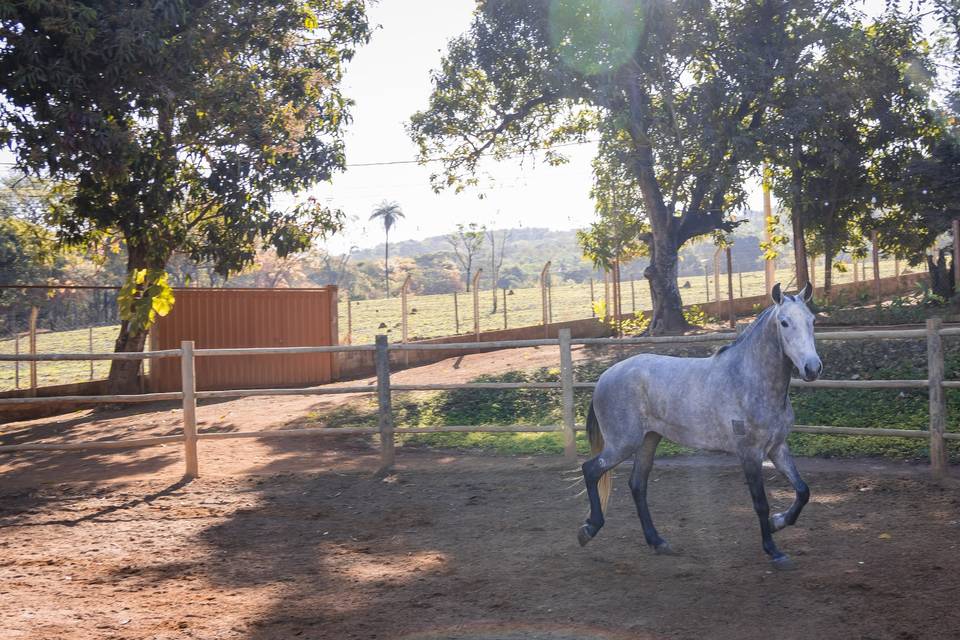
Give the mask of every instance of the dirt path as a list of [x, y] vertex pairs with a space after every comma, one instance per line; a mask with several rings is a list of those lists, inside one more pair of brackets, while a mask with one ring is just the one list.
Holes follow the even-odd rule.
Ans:
[[[404, 451], [396, 474], [380, 481], [370, 474], [377, 456], [361, 447], [329, 452], [319, 473], [240, 477], [207, 476], [188, 484], [159, 479], [109, 483], [63, 483], [32, 490], [0, 490], [0, 638], [244, 639], [595, 640], [670, 638], [752, 639], [771, 638], [942, 639], [959, 629], [960, 505], [957, 492], [937, 487], [910, 473], [873, 475], [849, 467], [843, 474], [803, 468], [815, 496], [797, 526], [777, 535], [781, 545], [800, 566], [794, 573], [772, 573], [760, 550], [755, 520], [740, 472], [720, 458], [699, 458], [657, 466], [652, 477], [651, 506], [662, 533], [681, 551], [677, 557], [655, 557], [645, 548], [625, 483], [626, 472], [619, 474], [606, 529], [585, 549], [578, 548], [575, 535], [586, 501], [564, 482], [566, 472], [554, 458], [501, 457]], [[791, 497], [787, 487], [771, 473], [773, 503], [783, 506]]]

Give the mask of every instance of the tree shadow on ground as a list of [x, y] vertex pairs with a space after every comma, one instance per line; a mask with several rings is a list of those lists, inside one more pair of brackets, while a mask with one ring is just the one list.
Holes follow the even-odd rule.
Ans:
[[[245, 639], [386, 637], [456, 628], [458, 634], [427, 637], [495, 638], [523, 627], [533, 636], [546, 630], [579, 629], [589, 639], [613, 630], [654, 637], [764, 638], [783, 630], [783, 613], [804, 611], [791, 619], [791, 632], [798, 637], [825, 636], [840, 627], [848, 637], [891, 637], [901, 630], [922, 639], [959, 618], [944, 598], [932, 603], [937, 613], [917, 610], [903, 594], [942, 593], [952, 580], [949, 569], [957, 564], [950, 546], [960, 543], [960, 533], [944, 541], [949, 522], [942, 512], [950, 497], [932, 494], [923, 482], [893, 478], [881, 481], [824, 475], [810, 478], [816, 498], [798, 526], [778, 535], [779, 544], [797, 559], [802, 569], [790, 575], [773, 573], [760, 549], [756, 520], [739, 468], [696, 467], [655, 469], [650, 501], [661, 531], [681, 552], [677, 557], [658, 557], [646, 550], [625, 484], [626, 469], [619, 474], [607, 527], [587, 549], [578, 548], [574, 535], [585, 508], [585, 499], [564, 486], [558, 469], [524, 468], [518, 459], [515, 469], [463, 468], [457, 461], [400, 472], [381, 480], [365, 474], [330, 472], [307, 477], [277, 476], [256, 485], [257, 505], [203, 530], [196, 541], [214, 561], [203, 566], [204, 577], [217, 589], [269, 593], [271, 605], [243, 618]], [[785, 505], [792, 495], [771, 470], [769, 485], [776, 504]], [[492, 626], [499, 630], [488, 636], [479, 630]], [[172, 579], [176, 572], [159, 571]]]

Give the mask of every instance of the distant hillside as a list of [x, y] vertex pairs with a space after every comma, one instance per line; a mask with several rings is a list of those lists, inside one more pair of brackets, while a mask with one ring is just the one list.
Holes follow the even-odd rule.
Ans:
[[[546, 261], [551, 260], [554, 277], [580, 282], [599, 275], [582, 255], [574, 230], [557, 231], [544, 228], [517, 228], [509, 230], [503, 269], [515, 268], [523, 272], [527, 279], [533, 281]], [[762, 267], [759, 245], [763, 227], [763, 212], [749, 211], [746, 222], [739, 227], [734, 237], [733, 257], [735, 270], [751, 271]], [[390, 244], [390, 258], [422, 259], [428, 256], [441, 257], [452, 260], [453, 254], [446, 236], [433, 236], [420, 240], [407, 240]], [[688, 245], [681, 253], [680, 276], [702, 275], [704, 260], [711, 269], [715, 248], [708, 238], [695, 245]], [[383, 248], [382, 244], [353, 253], [353, 263], [382, 262]], [[645, 258], [623, 267], [624, 277], [640, 277], [647, 263]], [[489, 249], [485, 246], [478, 265], [488, 271]], [[503, 230], [496, 230], [497, 238], [501, 236]]]

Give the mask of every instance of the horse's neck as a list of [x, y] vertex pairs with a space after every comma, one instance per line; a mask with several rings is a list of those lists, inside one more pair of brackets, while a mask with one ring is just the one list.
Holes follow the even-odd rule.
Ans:
[[742, 356], [745, 365], [760, 373], [759, 377], [768, 391], [776, 396], [785, 396], [789, 387], [792, 364], [783, 352], [777, 327], [775, 314], [769, 314], [761, 320], [762, 324], [756, 327], [749, 337], [740, 345], [743, 350]]

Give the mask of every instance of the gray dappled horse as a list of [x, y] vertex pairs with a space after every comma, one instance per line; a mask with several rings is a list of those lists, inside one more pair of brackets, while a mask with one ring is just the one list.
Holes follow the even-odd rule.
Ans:
[[[774, 305], [766, 309], [736, 340], [708, 358], [683, 358], [649, 354], [636, 355], [612, 366], [599, 377], [589, 411], [586, 428], [594, 457], [582, 465], [591, 514], [577, 534], [581, 545], [588, 543], [601, 529], [611, 486], [609, 471], [633, 455], [634, 465], [629, 483], [647, 543], [658, 553], [670, 553], [670, 546], [655, 529], [646, 501], [647, 483], [657, 446], [662, 437], [691, 448], [736, 453], [743, 467], [760, 524], [763, 548], [778, 568], [789, 568], [790, 561], [774, 544], [772, 533], [794, 523], [809, 498], [809, 489], [799, 475], [785, 440], [795, 418], [788, 394], [792, 369], [796, 367], [805, 381], [815, 380], [823, 370], [814, 344], [813, 315], [806, 306], [812, 295], [810, 283], [796, 296], [784, 295], [778, 283], [772, 290]], [[796, 491], [795, 501], [785, 513], [770, 514], [761, 472], [763, 460], [768, 457]]]

